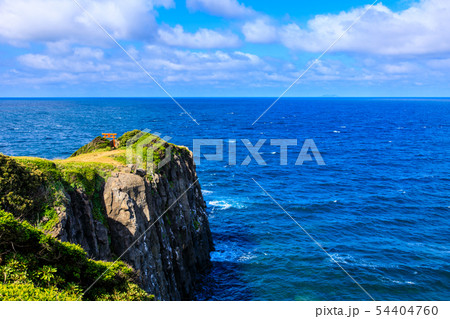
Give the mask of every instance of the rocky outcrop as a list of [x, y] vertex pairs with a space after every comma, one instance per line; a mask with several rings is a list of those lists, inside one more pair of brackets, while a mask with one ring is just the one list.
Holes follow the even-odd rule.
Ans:
[[92, 205], [85, 193], [78, 189], [69, 193], [65, 192], [64, 204], [56, 209], [59, 218], [59, 222], [56, 226], [50, 233], [55, 237], [63, 241], [79, 244], [87, 252], [88, 256], [100, 260], [107, 260], [111, 259], [111, 252], [109, 243], [108, 230], [106, 226], [94, 218]]
[[205, 204], [197, 178], [192, 153], [184, 149], [174, 153], [171, 161], [156, 172], [149, 175], [144, 172], [124, 167], [106, 180], [102, 192], [102, 197], [107, 220], [106, 226], [94, 219], [92, 204], [81, 190], [76, 190], [66, 194], [65, 204], [58, 211], [60, 222], [52, 233], [59, 239], [79, 244], [88, 252], [89, 256], [96, 259], [109, 260], [118, 257], [132, 266], [140, 275], [140, 285], [148, 292], [155, 295], [159, 300], [181, 300], [192, 299], [194, 285], [198, 275], [210, 266], [210, 252], [213, 248]]

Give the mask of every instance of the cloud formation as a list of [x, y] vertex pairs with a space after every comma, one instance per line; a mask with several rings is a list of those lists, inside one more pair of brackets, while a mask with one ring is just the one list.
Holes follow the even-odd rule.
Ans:
[[[13, 44], [21, 44], [28, 41], [47, 42], [66, 40], [84, 44], [97, 44], [105, 41], [105, 35], [91, 19], [83, 13], [81, 9], [72, 1], [50, 0], [0, 0], [0, 40]], [[174, 6], [173, 0], [130, 0], [126, 1], [114, 0], [99, 0], [95, 1], [77, 0], [116, 38], [130, 40], [134, 39], [143, 40], [151, 38], [157, 27], [154, 17], [153, 10], [155, 6], [163, 6], [167, 8]]]
[[171, 46], [200, 49], [225, 48], [232, 48], [240, 46], [240, 41], [238, 36], [230, 32], [222, 33], [213, 30], [202, 28], [198, 29], [198, 31], [194, 33], [185, 32], [181, 25], [178, 25], [173, 28], [170, 27], [160, 28], [158, 32], [161, 41], [165, 44]]
[[[245, 6], [241, 0], [187, 0], [186, 4], [191, 12], [171, 10], [161, 16], [171, 15], [167, 22], [178, 21], [176, 25], [156, 21], [156, 7], [175, 8], [174, 0], [131, 0], [126, 2], [118, 0], [78, 0], [122, 43], [130, 54], [164, 85], [201, 91], [205, 87], [218, 88], [219, 92], [228, 92], [225, 88], [261, 88], [262, 94], [280, 93], [296, 79], [315, 57], [331, 44], [367, 7], [360, 7], [336, 14], [318, 15], [301, 25], [288, 17], [281, 21]], [[6, 53], [3, 64], [0, 63], [0, 83], [7, 88], [11, 85], [37, 85], [48, 83], [61, 86], [85, 85], [87, 89], [101, 85], [114, 88], [125, 86], [134, 87], [135, 83], [145, 87], [150, 79], [70, 0], [0, 0], [0, 48]], [[318, 83], [316, 87], [331, 89], [348, 82], [351, 91], [355, 85], [383, 85], [387, 83], [430, 84], [448, 88], [450, 67], [450, 1], [422, 0], [412, 4], [410, 8], [396, 12], [380, 3], [367, 13], [336, 45], [333, 49], [302, 78], [297, 89]], [[202, 24], [195, 30], [190, 23], [198, 17]], [[229, 19], [206, 18], [197, 11]], [[30, 49], [25, 55], [24, 48]], [[273, 91], [265, 90], [269, 86]]]
[[18, 57], [18, 61], [23, 65], [33, 69], [69, 72], [77, 73], [110, 71], [111, 66], [102, 62], [104, 54], [102, 50], [84, 47], [80, 47], [74, 49], [71, 55], [55, 56], [40, 54], [26, 54]]
[[[417, 55], [450, 52], [450, 34], [448, 30], [450, 26], [450, 2], [438, 0], [422, 0], [404, 11], [394, 12], [380, 3], [373, 7], [334, 47], [333, 51], [343, 52], [388, 55]], [[343, 33], [346, 28], [366, 10], [367, 6], [336, 14], [319, 15], [307, 22], [307, 27], [303, 28], [295, 23], [283, 25], [277, 25], [269, 19], [258, 19], [247, 23], [241, 28], [247, 42], [257, 43], [268, 43], [279, 42], [288, 48], [296, 51], [319, 52], [324, 50]]]
[[253, 16], [257, 13], [254, 10], [240, 3], [236, 0], [186, 0], [186, 7], [192, 11], [201, 11], [216, 16], [228, 18], [244, 18]]
[[245, 23], [242, 28], [242, 33], [244, 34], [246, 41], [253, 43], [262, 43], [266, 44], [278, 42], [279, 32], [277, 27], [271, 23], [269, 18], [265, 17], [261, 17], [253, 21]]

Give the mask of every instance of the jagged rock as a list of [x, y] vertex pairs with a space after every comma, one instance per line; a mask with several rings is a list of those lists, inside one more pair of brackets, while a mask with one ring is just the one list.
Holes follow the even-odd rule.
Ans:
[[93, 217], [93, 207], [86, 194], [78, 189], [66, 194], [64, 204], [58, 208], [59, 222], [52, 234], [61, 240], [79, 244], [85, 249], [90, 257], [103, 260], [111, 260], [114, 256], [118, 256], [138, 271], [141, 286], [148, 292], [155, 295], [159, 300], [182, 300], [191, 299], [197, 275], [210, 266], [210, 252], [214, 249], [206, 211], [206, 207], [197, 178], [192, 153], [185, 148], [173, 156], [172, 160], [158, 171], [153, 173], [151, 182], [147, 177], [145, 170], [136, 169], [136, 175], [124, 170], [110, 175], [104, 184], [101, 195], [107, 217], [107, 225], [104, 225]]
[[59, 218], [59, 222], [51, 232], [52, 235], [60, 240], [78, 244], [85, 250], [90, 258], [102, 260], [107, 260], [111, 259], [111, 251], [109, 246], [108, 231], [105, 225], [93, 218], [92, 205], [87, 196], [82, 191], [78, 189], [69, 194], [65, 193], [64, 206], [56, 208]]
[[159, 174], [155, 174], [153, 183], [148, 182], [148, 178], [132, 174], [121, 173], [108, 179], [105, 185], [104, 196], [105, 207], [108, 214], [109, 226], [111, 234], [111, 249], [117, 255], [124, 254], [123, 259], [140, 272], [144, 289], [154, 294], [158, 299], [169, 300], [191, 299], [196, 276], [211, 264], [209, 254], [213, 247], [206, 211], [205, 205], [198, 182], [193, 184], [197, 179], [191, 154], [185, 158], [178, 157], [178, 161], [165, 166]]
[[135, 173], [140, 176], [143, 177], [147, 174], [146, 170], [139, 168], [135, 170]]

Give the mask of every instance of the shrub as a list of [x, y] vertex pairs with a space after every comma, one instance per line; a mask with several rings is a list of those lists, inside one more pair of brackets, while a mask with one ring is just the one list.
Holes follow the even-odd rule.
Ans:
[[112, 145], [112, 141], [109, 140], [105, 138], [98, 136], [93, 140], [89, 143], [83, 146], [73, 153], [70, 157], [74, 157], [83, 154], [90, 153], [98, 151], [104, 151], [111, 150]]
[[44, 177], [41, 171], [37, 170], [28, 170], [10, 157], [0, 154], [0, 208], [10, 212], [18, 218], [30, 220], [34, 220], [38, 217], [35, 211], [39, 211], [42, 204], [40, 197], [43, 192], [43, 185]]
[[[13, 215], [0, 210], [0, 249], [1, 253], [0, 266], [0, 274], [3, 282], [0, 286], [0, 299], [5, 300], [74, 300], [78, 299], [89, 300], [150, 300], [154, 298], [138, 287], [135, 281], [136, 275], [132, 268], [121, 261], [113, 263], [88, 259], [86, 254], [78, 245], [62, 242], [38, 230], [25, 221], [17, 221]], [[98, 281], [85, 294], [81, 293], [98, 279]]]

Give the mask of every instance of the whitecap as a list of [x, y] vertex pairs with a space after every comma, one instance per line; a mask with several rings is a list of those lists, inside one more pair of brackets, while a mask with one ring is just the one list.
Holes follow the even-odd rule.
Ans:
[[202, 192], [203, 195], [209, 195], [213, 193], [213, 191], [203, 189]]
[[332, 132], [334, 133], [339, 133], [341, 132], [336, 130], [334, 131]]
[[231, 200], [216, 200], [212, 201], [209, 201], [208, 203], [209, 205], [214, 207], [219, 210], [226, 210], [230, 208], [236, 208], [238, 209], [245, 208], [245, 205], [242, 204]]
[[207, 203], [210, 205], [216, 207], [220, 210], [224, 210], [228, 209], [232, 207], [232, 205], [222, 200], [218, 201], [217, 200], [215, 201], [211, 201]]
[[249, 252], [246, 252], [248, 253], [245, 253], [241, 256], [238, 258], [239, 263], [240, 262], [245, 262], [253, 259], [257, 257], [257, 256]]

